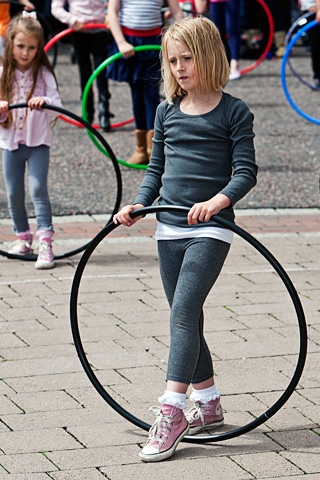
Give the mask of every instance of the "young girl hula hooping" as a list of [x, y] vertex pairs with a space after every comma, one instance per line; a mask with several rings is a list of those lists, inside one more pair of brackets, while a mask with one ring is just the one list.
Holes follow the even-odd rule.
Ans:
[[[0, 146], [2, 150], [3, 170], [7, 194], [9, 211], [14, 224], [14, 230], [18, 238], [9, 251], [11, 254], [26, 255], [33, 253], [32, 246], [33, 235], [30, 228], [25, 202], [24, 176], [27, 164], [30, 195], [34, 205], [37, 224], [37, 235], [39, 239], [39, 253], [35, 265], [36, 269], [45, 269], [54, 267], [54, 256], [52, 250], [52, 242], [53, 232], [51, 208], [47, 185], [47, 180], [49, 165], [49, 150], [51, 142], [51, 130], [49, 120], [49, 114], [57, 116], [54, 112], [40, 108], [45, 104], [62, 107], [54, 72], [43, 49], [44, 43], [43, 30], [34, 13], [23, 12], [11, 20], [6, 35], [3, 65], [0, 69]], [[9, 104], [27, 103], [29, 108], [20, 108], [9, 110]]]
[[[158, 198], [159, 205], [182, 205], [190, 208], [188, 216], [170, 211], [157, 213], [157, 237], [160, 272], [166, 296], [171, 309], [170, 320], [170, 345], [165, 392], [160, 398], [156, 421], [150, 430], [148, 442], [140, 453], [141, 460], [148, 462], [164, 460], [173, 454], [180, 440], [187, 434], [222, 425], [224, 420], [220, 400], [220, 394], [215, 383], [212, 359], [203, 331], [204, 320], [203, 307], [206, 298], [219, 275], [229, 250], [233, 235], [231, 231], [218, 225], [213, 218], [217, 214], [230, 221], [234, 221], [233, 205], [248, 193], [256, 183], [257, 167], [255, 161], [253, 115], [243, 101], [223, 92], [222, 88], [228, 80], [230, 71], [223, 44], [218, 30], [211, 20], [203, 17], [188, 17], [169, 26], [162, 34], [162, 75], [166, 100], [159, 105], [156, 115], [151, 159], [137, 196], [132, 205], [124, 206], [114, 217], [114, 222], [129, 226], [142, 217], [131, 219], [130, 214], [133, 210], [151, 205]], [[186, 394], [190, 384], [193, 390], [189, 399], [195, 403], [184, 415], [183, 410], [187, 407]]]

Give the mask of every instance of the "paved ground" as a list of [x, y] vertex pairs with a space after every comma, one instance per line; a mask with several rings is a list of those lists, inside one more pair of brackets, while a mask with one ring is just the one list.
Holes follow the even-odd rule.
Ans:
[[[157, 465], [147, 465], [140, 462], [138, 452], [146, 437], [146, 432], [125, 420], [108, 405], [90, 383], [78, 359], [71, 334], [69, 315], [70, 290], [80, 255], [58, 261], [55, 270], [35, 272], [33, 262], [10, 260], [0, 256], [0, 315], [1, 367], [0, 479], [6, 479], [10, 473], [15, 480], [93, 480], [106, 478], [110, 480], [159, 478], [216, 479], [320, 479], [320, 399], [319, 376], [320, 347], [319, 296], [320, 214], [318, 209], [295, 210], [267, 209], [263, 210], [239, 210], [238, 223], [264, 244], [282, 264], [299, 293], [308, 325], [309, 346], [305, 369], [296, 391], [278, 412], [255, 430], [234, 439], [205, 444], [182, 443], [171, 460]], [[79, 285], [77, 311], [81, 338], [90, 364], [98, 380], [112, 398], [129, 413], [149, 423], [153, 420], [148, 410], [163, 389], [168, 347], [168, 309], [159, 280], [154, 237], [155, 219], [149, 216], [130, 229], [119, 227], [104, 240], [90, 258]], [[298, 320], [286, 288], [265, 259], [237, 236], [218, 284], [208, 299], [206, 309], [207, 335], [215, 363], [218, 386], [222, 393], [226, 424], [221, 432], [237, 429], [259, 417], [277, 401], [288, 386], [296, 367], [299, 344]], [[57, 238], [55, 248], [57, 254], [83, 245], [105, 224], [106, 216], [56, 218]], [[0, 222], [2, 247], [6, 249], [10, 235], [8, 221]]]
[[[304, 120], [290, 109], [282, 95], [279, 83], [277, 62], [264, 62], [260, 67], [227, 88], [246, 98], [256, 116], [258, 162], [260, 166], [259, 185], [237, 209], [238, 224], [263, 243], [282, 264], [298, 292], [308, 324], [308, 353], [305, 369], [296, 390], [280, 410], [255, 430], [229, 440], [197, 444], [183, 442], [170, 460], [152, 466], [139, 462], [138, 453], [147, 436], [146, 432], [124, 419], [108, 405], [91, 384], [78, 359], [71, 334], [69, 308], [70, 292], [80, 255], [58, 260], [56, 269], [36, 272], [32, 262], [13, 260], [0, 256], [0, 479], [28, 480], [171, 479], [258, 480], [320, 479], [320, 319], [319, 281], [320, 239], [319, 180], [319, 127]], [[119, 227], [102, 242], [90, 258], [80, 283], [77, 304], [80, 333], [88, 361], [98, 381], [124, 410], [148, 423], [154, 421], [148, 409], [163, 390], [168, 348], [168, 309], [159, 280], [154, 232], [155, 219], [149, 216], [130, 229]], [[226, 424], [217, 434], [247, 425], [277, 402], [289, 385], [297, 364], [300, 334], [297, 317], [286, 287], [264, 258], [237, 236], [216, 287], [208, 299], [205, 311], [207, 336], [215, 363], [218, 387], [221, 391]], [[55, 253], [63, 254], [87, 243], [109, 219], [107, 194], [113, 202], [114, 180], [101, 176], [107, 169], [86, 151], [91, 148], [85, 133], [58, 122], [52, 173], [54, 180], [52, 189], [56, 230]], [[78, 92], [71, 85], [70, 73], [75, 68], [62, 56], [60, 74], [66, 108], [71, 108]], [[106, 135], [119, 156], [129, 152], [132, 125]], [[3, 207], [0, 223], [0, 247], [4, 252], [13, 239], [11, 223], [6, 217], [4, 192], [0, 189]], [[123, 169], [124, 202], [131, 199], [141, 179], [142, 172]], [[130, 116], [124, 87], [112, 107], [124, 119]], [[306, 107], [313, 106], [318, 94], [305, 92]], [[297, 57], [307, 71], [306, 59]]]

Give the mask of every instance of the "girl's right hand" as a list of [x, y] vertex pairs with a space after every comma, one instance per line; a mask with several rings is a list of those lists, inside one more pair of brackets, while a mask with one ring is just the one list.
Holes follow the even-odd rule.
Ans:
[[4, 114], [8, 112], [9, 103], [6, 101], [0, 101], [0, 114]]
[[133, 211], [144, 207], [145, 206], [141, 204], [137, 204], [135, 205], [127, 205], [122, 208], [118, 213], [113, 216], [113, 222], [116, 224], [121, 224], [128, 227], [132, 226], [135, 223], [140, 219], [143, 217], [141, 216], [137, 217], [133, 219], [129, 214]]

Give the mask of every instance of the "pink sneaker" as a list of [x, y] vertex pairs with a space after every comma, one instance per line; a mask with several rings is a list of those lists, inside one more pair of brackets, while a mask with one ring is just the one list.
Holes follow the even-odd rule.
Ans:
[[43, 239], [39, 244], [39, 252], [35, 266], [36, 269], [49, 269], [54, 267], [54, 256], [53, 254], [51, 240], [47, 239]]
[[21, 255], [31, 255], [33, 254], [33, 250], [31, 247], [33, 239], [33, 236], [30, 230], [25, 232], [22, 232], [17, 234], [18, 239], [14, 242], [8, 253], [12, 254]]
[[149, 432], [149, 437], [147, 443], [142, 450], [139, 455], [142, 460], [146, 462], [157, 462], [169, 458], [174, 452], [182, 438], [188, 433], [189, 425], [182, 410], [170, 405], [164, 404], [160, 407], [151, 407], [149, 411], [153, 411], [157, 414], [157, 418]]
[[185, 415], [188, 422], [189, 422], [190, 428], [189, 430], [190, 434], [194, 434], [202, 430], [206, 429], [215, 428], [224, 424], [224, 419], [223, 414], [220, 402], [220, 396], [214, 400], [212, 400], [207, 403], [203, 403], [199, 401], [195, 402], [194, 407], [187, 411]]

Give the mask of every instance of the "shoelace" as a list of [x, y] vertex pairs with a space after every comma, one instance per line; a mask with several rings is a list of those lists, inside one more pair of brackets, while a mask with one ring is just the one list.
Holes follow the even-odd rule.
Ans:
[[196, 402], [193, 408], [188, 412], [187, 417], [188, 422], [191, 423], [191, 421], [201, 419], [202, 422], [204, 422], [204, 414], [206, 414], [207, 413], [206, 406], [205, 404], [200, 404]]
[[150, 412], [156, 413], [157, 417], [155, 421], [149, 431], [149, 440], [155, 440], [164, 443], [162, 439], [163, 437], [168, 438], [166, 431], [167, 430], [171, 431], [170, 425], [171, 427], [173, 416], [163, 415], [160, 407], [150, 407]]
[[46, 242], [42, 242], [40, 243], [39, 252], [39, 257], [41, 257], [41, 260], [49, 261], [51, 260], [52, 250], [50, 245]]

